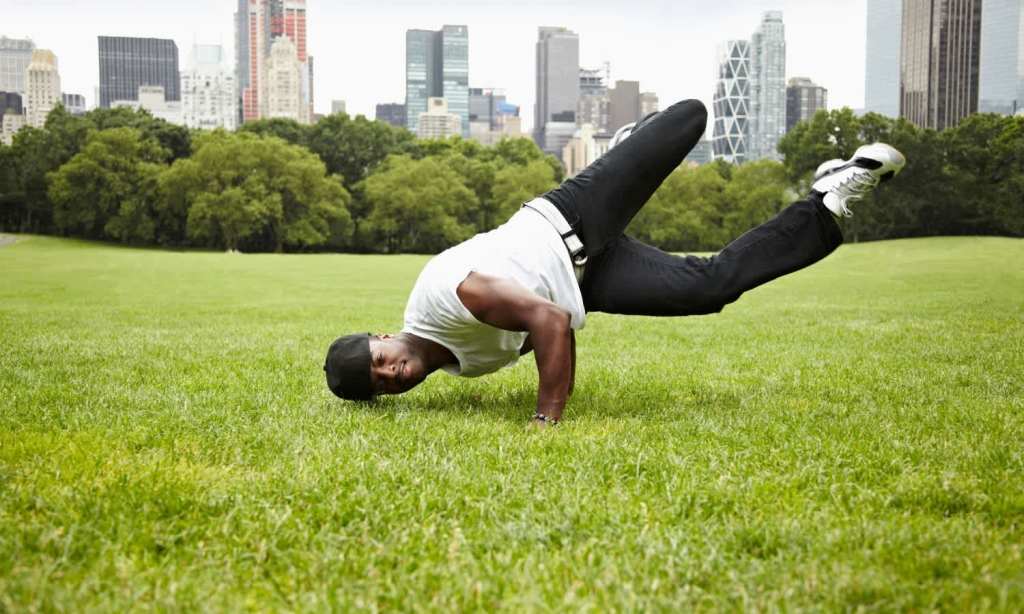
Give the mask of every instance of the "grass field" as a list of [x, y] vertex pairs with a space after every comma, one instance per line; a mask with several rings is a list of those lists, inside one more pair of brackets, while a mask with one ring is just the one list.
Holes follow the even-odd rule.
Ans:
[[849, 245], [814, 267], [749, 293], [717, 316], [676, 319], [625, 318], [594, 314], [579, 336], [577, 387], [564, 424], [551, 431], [527, 432], [537, 380], [532, 359], [490, 377], [465, 381], [439, 373], [413, 393], [365, 406], [343, 403], [326, 390], [321, 369], [325, 348], [338, 333], [397, 330], [406, 297], [424, 256], [240, 255], [151, 251], [22, 236], [0, 252], [0, 611], [95, 610], [711, 610], [1022, 611], [1024, 592], [1024, 240], [948, 238]]

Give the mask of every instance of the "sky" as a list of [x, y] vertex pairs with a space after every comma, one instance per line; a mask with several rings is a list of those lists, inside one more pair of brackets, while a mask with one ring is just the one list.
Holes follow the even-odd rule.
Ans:
[[[532, 129], [535, 85], [535, 45], [538, 26], [565, 26], [579, 34], [581, 66], [594, 69], [610, 62], [612, 79], [639, 80], [641, 91], [655, 91], [663, 107], [683, 98], [700, 98], [711, 109], [717, 45], [726, 40], [751, 37], [765, 10], [782, 10], [787, 42], [787, 77], [804, 76], [829, 89], [829, 107], [864, 107], [865, 0], [516, 0], [307, 0], [308, 45], [315, 66], [315, 112], [329, 113], [332, 99], [346, 100], [348, 112], [373, 117], [376, 103], [404, 101], [405, 30], [438, 28], [449, 23], [469, 26], [470, 87], [504, 88], [509, 102], [521, 106], [524, 130]], [[97, 35], [110, 35], [172, 38], [177, 42], [182, 70], [187, 66], [192, 44], [223, 44], [229, 62], [234, 63], [234, 0], [0, 0], [0, 35], [32, 38], [37, 46], [56, 53], [64, 92], [83, 94], [92, 107], [98, 82]]]

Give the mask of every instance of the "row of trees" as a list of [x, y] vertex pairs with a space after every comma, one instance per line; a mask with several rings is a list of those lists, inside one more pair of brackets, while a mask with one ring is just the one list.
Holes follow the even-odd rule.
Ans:
[[309, 127], [287, 120], [254, 121], [236, 133], [190, 131], [131, 109], [98, 109], [77, 118], [58, 108], [50, 114], [44, 128], [19, 130], [11, 147], [0, 147], [0, 229], [177, 247], [192, 246], [264, 251], [336, 250], [377, 252], [436, 251], [502, 222], [522, 200], [555, 186], [561, 178], [561, 165], [526, 139], [507, 140], [490, 149], [465, 140], [427, 141], [414, 139], [408, 131], [362, 118], [335, 114]]
[[[285, 119], [247, 123], [239, 132], [193, 132], [131, 109], [98, 109], [78, 118], [57, 107], [42, 129], [23, 128], [10, 147], [0, 147], [0, 229], [179, 247], [188, 246], [264, 251], [435, 252], [501, 223], [525, 201], [559, 184], [563, 167], [526, 139], [508, 139], [490, 148], [463, 139], [416, 140], [408, 131], [362, 118], [334, 114], [309, 127]], [[1024, 118], [972, 115], [957, 128], [939, 133], [873, 114], [857, 117], [846, 109], [820, 113], [789, 132], [778, 147], [786, 162], [763, 161], [736, 166], [720, 163], [674, 171], [629, 228], [638, 238], [672, 251], [713, 250], [765, 219], [808, 190], [815, 167], [823, 160], [849, 157], [861, 144], [882, 139], [906, 153], [910, 163], [900, 177], [861, 203], [846, 227], [851, 240], [863, 240], [941, 234], [1024, 234]]]

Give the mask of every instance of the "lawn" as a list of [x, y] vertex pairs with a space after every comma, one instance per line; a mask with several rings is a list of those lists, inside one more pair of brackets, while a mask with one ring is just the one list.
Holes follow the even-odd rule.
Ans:
[[425, 256], [257, 255], [143, 250], [39, 237], [23, 237], [0, 251], [0, 610], [502, 610], [509, 611], [708, 610], [1024, 610], [1024, 241], [994, 238], [943, 238], [850, 245], [811, 268], [749, 293], [718, 315], [677, 319], [630, 318], [593, 314], [579, 336], [577, 385], [563, 424], [550, 431], [526, 431], [537, 382], [532, 358], [490, 377], [466, 381], [439, 373], [412, 393], [363, 406], [336, 400], [325, 387], [321, 366], [327, 346], [340, 333], [399, 329], [406, 296]]

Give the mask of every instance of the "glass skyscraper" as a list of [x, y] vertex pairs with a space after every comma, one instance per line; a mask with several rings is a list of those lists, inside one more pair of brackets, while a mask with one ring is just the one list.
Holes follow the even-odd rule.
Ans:
[[979, 66], [982, 0], [904, 0], [901, 27], [900, 115], [919, 126], [939, 130], [957, 125], [960, 120], [978, 109]]
[[725, 43], [719, 48], [718, 72], [713, 102], [714, 124], [711, 144], [714, 158], [737, 164], [746, 161], [748, 155], [750, 93], [750, 42], [745, 40], [733, 40]]
[[180, 83], [178, 49], [174, 41], [165, 39], [98, 36], [99, 53], [100, 93], [99, 107], [109, 108], [114, 101], [133, 101], [138, 100], [140, 86], [163, 86], [167, 101], [180, 101]]
[[1019, 0], [984, 0], [982, 8], [979, 95], [979, 111], [1012, 115], [1024, 110], [1024, 3]]
[[751, 122], [749, 159], [780, 159], [777, 146], [786, 131], [785, 34], [781, 11], [766, 11], [763, 16], [761, 24], [752, 37], [750, 45]]
[[413, 132], [417, 132], [420, 113], [428, 111], [428, 98], [434, 97], [445, 98], [448, 106], [448, 112], [459, 116], [462, 123], [461, 131], [464, 137], [469, 135], [468, 34], [468, 27], [463, 25], [445, 25], [440, 31], [418, 30], [407, 30], [406, 35], [406, 126]]
[[894, 118], [899, 117], [900, 83], [900, 51], [902, 8], [902, 0], [867, 0], [867, 21], [865, 79], [865, 110]]
[[30, 62], [35, 45], [30, 39], [14, 39], [6, 37], [0, 37], [0, 91], [21, 94], [25, 92], [25, 79], [26, 71]]

